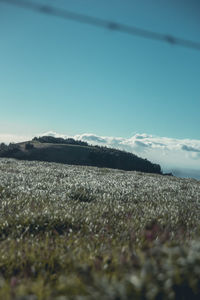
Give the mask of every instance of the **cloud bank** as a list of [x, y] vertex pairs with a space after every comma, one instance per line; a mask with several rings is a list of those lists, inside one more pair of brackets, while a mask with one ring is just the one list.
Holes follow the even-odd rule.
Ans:
[[[70, 136], [66, 134], [61, 134], [51, 131], [38, 135], [39, 136], [46, 135], [50, 135], [56, 137], [61, 137], [66, 138], [70, 137], [79, 140], [85, 141], [92, 145], [97, 145], [111, 147], [131, 152], [143, 158], [146, 158], [153, 162], [160, 164], [164, 172], [172, 172], [178, 176], [188, 177], [192, 177], [200, 179], [200, 140], [184, 139], [178, 139], [166, 137], [160, 137], [143, 133], [144, 134], [136, 134], [129, 138], [117, 137], [101, 136], [90, 133], [80, 134], [81, 135]], [[27, 140], [33, 137], [20, 137], [8, 135], [0, 135], [0, 141], [8, 142], [12, 141], [14, 142]]]
[[20, 142], [27, 141], [33, 138], [33, 136], [29, 135], [24, 135], [8, 134], [1, 134], [0, 132], [0, 143], [6, 143], [4, 144], [15, 143]]

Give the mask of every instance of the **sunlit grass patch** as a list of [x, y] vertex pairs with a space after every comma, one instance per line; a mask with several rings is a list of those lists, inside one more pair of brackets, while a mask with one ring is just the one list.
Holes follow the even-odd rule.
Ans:
[[49, 299], [114, 299], [199, 299], [200, 295], [200, 221], [200, 183], [196, 180], [133, 172], [56, 164], [54, 163], [28, 162], [5, 159], [0, 159], [0, 299], [28, 300]]

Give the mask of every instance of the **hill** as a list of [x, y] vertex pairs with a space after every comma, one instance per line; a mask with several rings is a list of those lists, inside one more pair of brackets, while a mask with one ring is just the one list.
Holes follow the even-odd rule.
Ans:
[[87, 143], [80, 141], [76, 141], [73, 139], [68, 139], [56, 138], [49, 136], [45, 136], [43, 137], [35, 138], [31, 141], [7, 145], [1, 143], [0, 150], [0, 157], [14, 158], [22, 160], [32, 160], [53, 162], [76, 165], [83, 165], [119, 169], [129, 171], [138, 171], [152, 173], [162, 174], [160, 165], [152, 163], [146, 159], [143, 159], [131, 153], [115, 149], [88, 145]]

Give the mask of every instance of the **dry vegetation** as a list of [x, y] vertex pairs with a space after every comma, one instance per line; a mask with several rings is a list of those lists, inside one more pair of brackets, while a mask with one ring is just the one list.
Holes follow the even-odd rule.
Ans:
[[134, 299], [200, 299], [200, 181], [152, 174], [86, 167], [65, 165], [53, 163], [20, 161], [9, 159], [0, 159], [0, 299], [29, 300], [55, 299], [59, 300], [76, 299], [106, 299], [111, 300]]

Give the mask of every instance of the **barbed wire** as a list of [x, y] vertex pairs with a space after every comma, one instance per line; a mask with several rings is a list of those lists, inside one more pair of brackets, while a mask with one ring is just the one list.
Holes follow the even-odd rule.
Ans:
[[200, 42], [191, 41], [191, 40], [184, 39], [168, 34], [163, 34], [156, 32], [136, 27], [123, 24], [122, 23], [114, 22], [91, 16], [83, 14], [77, 13], [47, 5], [32, 2], [28, 2], [23, 0], [0, 0], [0, 2], [20, 7], [34, 11], [44, 14], [58, 17], [90, 25], [97, 27], [105, 28], [110, 30], [128, 34], [141, 37], [148, 39], [155, 40], [167, 43], [173, 45], [178, 45], [183, 47], [188, 48], [194, 49], [200, 51]]

